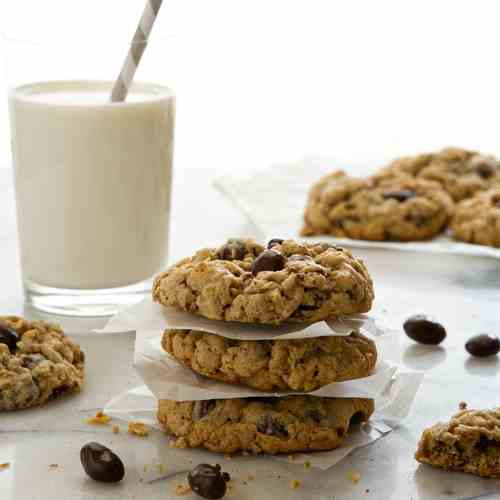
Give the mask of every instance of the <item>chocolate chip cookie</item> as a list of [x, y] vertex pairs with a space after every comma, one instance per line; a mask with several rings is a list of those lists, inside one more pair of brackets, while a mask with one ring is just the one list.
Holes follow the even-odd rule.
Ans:
[[500, 247], [500, 187], [498, 188], [476, 194], [473, 198], [465, 200], [457, 204], [451, 224], [451, 231], [454, 239], [471, 243], [496, 247]]
[[500, 408], [490, 410], [481, 411], [475, 410], [463, 410], [454, 415], [448, 423], [439, 423], [425, 430], [419, 442], [415, 457], [419, 462], [450, 470], [467, 472], [484, 477], [500, 477]]
[[336, 172], [320, 180], [312, 189], [305, 212], [303, 235], [329, 234], [334, 236], [376, 241], [414, 241], [432, 238], [441, 231], [448, 221], [453, 208], [453, 202], [446, 192], [437, 183], [407, 176], [357, 179], [349, 177], [342, 173]]
[[377, 350], [374, 342], [358, 332], [354, 332], [348, 336], [332, 336], [295, 340], [243, 341], [230, 339], [204, 332], [188, 330], [166, 330], [162, 339], [162, 347], [176, 359], [201, 375], [232, 384], [241, 384], [263, 391], [288, 390], [307, 392], [333, 382], [365, 377], [371, 374], [377, 361]]
[[210, 248], [198, 251], [195, 255], [179, 262], [156, 278], [153, 288], [153, 298], [158, 303], [201, 315], [210, 319], [250, 323], [279, 324], [286, 321], [303, 322], [314, 322], [337, 316], [366, 312], [371, 308], [374, 295], [372, 281], [362, 261], [354, 257], [350, 251], [327, 244], [301, 244], [294, 241], [277, 239], [270, 241], [267, 249], [251, 240], [230, 240], [219, 248]]
[[500, 184], [500, 161], [491, 156], [484, 155], [474, 151], [470, 151], [458, 148], [446, 148], [434, 154], [427, 153], [411, 157], [404, 157], [394, 161], [377, 174], [380, 177], [408, 175], [410, 176], [439, 182], [445, 191], [456, 201], [469, 198], [479, 191], [483, 191]]
[[44, 404], [50, 400], [68, 393], [81, 390], [84, 379], [84, 355], [77, 344], [62, 332], [58, 325], [41, 321], [30, 322], [18, 317], [8, 316], [0, 318], [0, 411], [23, 409]]
[[373, 400], [365, 399], [343, 399], [321, 398], [309, 396], [292, 396], [284, 398], [258, 398], [178, 402], [167, 400], [159, 400], [158, 419], [167, 432], [177, 437], [176, 446], [185, 448], [204, 447], [212, 451], [229, 454], [241, 451], [272, 454], [334, 449], [340, 446], [348, 433], [351, 424], [367, 421], [374, 410]]

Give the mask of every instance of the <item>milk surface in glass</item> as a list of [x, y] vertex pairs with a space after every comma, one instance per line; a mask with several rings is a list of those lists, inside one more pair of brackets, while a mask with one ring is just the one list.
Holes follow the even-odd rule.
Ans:
[[107, 289], [137, 284], [150, 278], [165, 266], [167, 258], [175, 105], [174, 96], [168, 88], [152, 84], [135, 84], [125, 103], [111, 103], [109, 99], [112, 82], [70, 81], [32, 84], [13, 89], [9, 95], [19, 232], [23, 277], [28, 288], [33, 284], [61, 289], [84, 290]]

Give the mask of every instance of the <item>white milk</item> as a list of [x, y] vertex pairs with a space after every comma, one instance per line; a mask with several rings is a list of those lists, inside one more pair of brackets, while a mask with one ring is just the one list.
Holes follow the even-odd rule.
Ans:
[[125, 286], [143, 281], [151, 277], [166, 265], [167, 255], [175, 107], [175, 98], [169, 89], [151, 84], [136, 84], [125, 103], [108, 103], [112, 84], [107, 82], [77, 81], [73, 82], [50, 82], [24, 86], [13, 90], [10, 95], [10, 106], [20, 245], [24, 279], [42, 285], [60, 288], [97, 289]]

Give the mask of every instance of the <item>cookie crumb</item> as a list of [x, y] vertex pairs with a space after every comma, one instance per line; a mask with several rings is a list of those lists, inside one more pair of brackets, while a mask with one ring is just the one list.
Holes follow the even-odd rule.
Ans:
[[357, 472], [350, 472], [348, 476], [349, 480], [350, 480], [354, 483], [358, 483], [361, 478], [361, 475]]
[[224, 457], [225, 460], [232, 460], [232, 456], [228, 454], [225, 454]]
[[55, 463], [51, 464], [48, 465], [49, 469], [55, 469], [59, 468], [59, 464]]
[[116, 424], [112, 426], [112, 431], [114, 434], [118, 434], [120, 432], [120, 428], [118, 424], [117, 426]]
[[304, 468], [307, 469], [311, 468], [311, 464], [310, 461], [305, 461], [304, 464]]
[[159, 474], [163, 474], [165, 472], [165, 468], [164, 464], [157, 464], [157, 470]]
[[370, 493], [370, 489], [366, 489], [365, 492], [366, 494]]
[[289, 455], [288, 454], [287, 460], [290, 462], [294, 462], [295, 460], [295, 455], [291, 455], [293, 454]]
[[290, 481], [290, 488], [292, 489], [296, 489], [300, 487], [301, 486], [301, 482], [299, 480], [295, 479]]
[[87, 424], [92, 425], [104, 425], [108, 424], [111, 420], [112, 418], [101, 411], [98, 411], [94, 417], [89, 417], [91, 418], [87, 419]]
[[190, 493], [191, 491], [191, 489], [189, 485], [183, 484], [177, 484], [175, 488], [175, 494], [178, 496], [186, 495]]
[[235, 487], [235, 483], [234, 480], [229, 480], [231, 481], [227, 482], [227, 486], [229, 491], [233, 491]]
[[0, 470], [4, 470], [9, 469], [11, 465], [10, 462], [5, 462], [7, 463], [0, 463]]
[[251, 474], [249, 475], [248, 475], [247, 479], [251, 481], [251, 480], [255, 480], [255, 476]]
[[467, 402], [463, 401], [462, 400], [459, 404], [459, 409], [461, 410], [465, 410], [467, 407]]
[[128, 432], [129, 434], [141, 437], [147, 437], [149, 434], [149, 430], [145, 423], [137, 422], [129, 422], [128, 427]]

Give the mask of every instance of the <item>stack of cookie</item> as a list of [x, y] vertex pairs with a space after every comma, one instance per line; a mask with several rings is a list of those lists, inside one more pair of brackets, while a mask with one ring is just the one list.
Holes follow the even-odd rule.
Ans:
[[[239, 384], [261, 391], [305, 393], [300, 395], [280, 397], [262, 397], [179, 402], [168, 400], [159, 400], [158, 418], [165, 430], [177, 438], [176, 445], [180, 447], [204, 447], [213, 451], [230, 454], [238, 451], [276, 453], [333, 449], [341, 444], [353, 422], [368, 420], [374, 409], [373, 400], [358, 398], [329, 398], [310, 396], [306, 393], [333, 382], [360, 378], [371, 375], [378, 357], [374, 342], [356, 331], [347, 336], [326, 336], [292, 340], [233, 340], [211, 333], [188, 330], [168, 330], [163, 333], [162, 347], [181, 363], [200, 375], [229, 384]], [[327, 319], [369, 311], [374, 297], [372, 281], [364, 264], [347, 250], [326, 244], [300, 244], [294, 241], [274, 239], [265, 248], [251, 240], [230, 240], [220, 248], [202, 250], [176, 264], [156, 279], [153, 294], [156, 302], [214, 320], [269, 325], [269, 329], [284, 322], [298, 322], [310, 324]]]
[[493, 157], [457, 148], [447, 148], [435, 153], [399, 158], [366, 179], [350, 177], [342, 171], [333, 172], [324, 177], [312, 187], [305, 212], [302, 234], [307, 236], [325, 234], [341, 237], [379, 241], [413, 241], [429, 239], [440, 233], [449, 225], [453, 238], [467, 242], [500, 247], [500, 162]]

